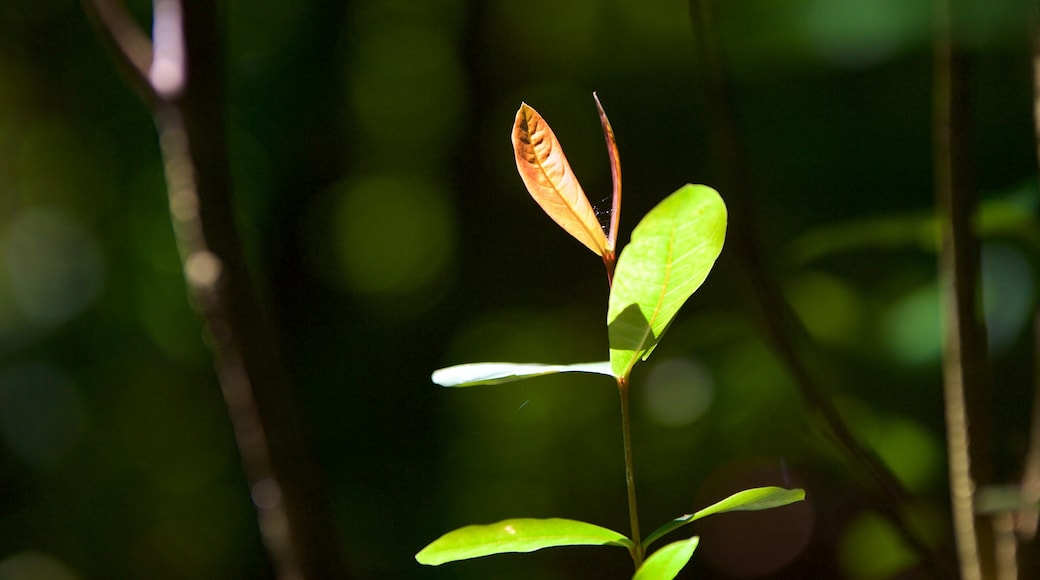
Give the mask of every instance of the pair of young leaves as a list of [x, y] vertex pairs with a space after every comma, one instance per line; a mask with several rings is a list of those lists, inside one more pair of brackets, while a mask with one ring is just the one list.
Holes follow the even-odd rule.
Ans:
[[607, 316], [610, 362], [554, 365], [499, 363], [479, 363], [456, 366], [434, 372], [433, 381], [443, 386], [468, 386], [499, 383], [558, 372], [582, 372], [603, 374], [627, 381], [634, 366], [650, 354], [683, 304], [704, 281], [721, 251], [725, 235], [727, 216], [725, 205], [716, 190], [703, 185], [685, 185], [661, 202], [645, 216], [633, 231], [630, 242], [617, 259], [615, 251], [621, 204], [620, 165], [612, 128], [597, 97], [596, 101], [607, 144], [613, 180], [612, 207], [606, 233], [572, 170], [556, 137], [547, 123], [533, 108], [523, 103], [517, 113], [512, 135], [517, 168], [532, 197], [558, 225], [603, 259], [611, 285]]
[[[518, 171], [533, 198], [558, 225], [603, 259], [611, 286], [607, 315], [610, 361], [561, 365], [526, 363], [471, 363], [434, 371], [432, 381], [443, 386], [456, 387], [494, 384], [561, 372], [587, 372], [615, 377], [620, 388], [626, 384], [635, 365], [649, 356], [680, 308], [705, 279], [723, 246], [727, 215], [725, 205], [716, 191], [704, 185], [685, 185], [654, 207], [634, 229], [631, 241], [617, 258], [615, 252], [621, 200], [619, 159], [612, 128], [597, 97], [596, 101], [607, 144], [613, 180], [613, 192], [609, 226], [605, 232], [548, 124], [534, 109], [523, 103], [516, 116], [512, 136]], [[637, 546], [629, 537], [604, 527], [568, 519], [511, 519], [488, 525], [467, 526], [445, 534], [416, 554], [416, 560], [429, 566], [505, 552], [528, 552], [549, 547], [572, 545], [610, 545], [628, 548], [637, 562], [652, 542], [691, 522], [714, 513], [768, 509], [803, 500], [805, 491], [769, 487], [744, 490], [704, 509], [664, 524]], [[688, 563], [700, 540], [695, 536], [662, 547], [639, 565], [633, 580], [670, 580]]]

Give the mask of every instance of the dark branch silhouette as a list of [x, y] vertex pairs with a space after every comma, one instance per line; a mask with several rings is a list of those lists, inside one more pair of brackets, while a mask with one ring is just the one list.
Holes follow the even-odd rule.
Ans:
[[852, 434], [809, 364], [819, 350], [771, 276], [759, 247], [752, 218], [754, 212], [745, 156], [720, 49], [714, 35], [711, 1], [707, 0], [690, 0], [690, 15], [693, 26], [696, 63], [709, 125], [711, 165], [730, 206], [730, 232], [727, 243], [739, 273], [741, 285], [749, 296], [765, 341], [783, 364], [799, 390], [807, 406], [822, 418], [834, 441], [853, 462], [854, 468], [863, 470], [865, 478], [854, 478], [875, 508], [889, 520], [911, 548], [920, 555], [933, 574], [947, 578], [951, 572], [945, 560], [928, 545], [905, 516], [904, 507], [910, 496], [887, 466]]
[[280, 580], [345, 578], [329, 509], [314, 460], [306, 446], [303, 424], [279, 359], [273, 332], [253, 288], [234, 215], [225, 126], [223, 74], [218, 9], [213, 2], [158, 0], [153, 4], [153, 34], [151, 39], [134, 23], [120, 3], [112, 0], [84, 0], [83, 4], [116, 62], [151, 112], [156, 125], [163, 158], [171, 216], [190, 300], [205, 322], [219, 380], [245, 472], [264, 544]]

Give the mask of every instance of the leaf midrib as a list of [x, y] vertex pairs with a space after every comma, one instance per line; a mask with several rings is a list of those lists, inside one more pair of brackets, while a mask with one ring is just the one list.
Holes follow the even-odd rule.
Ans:
[[[527, 138], [524, 143], [531, 148], [536, 165], [551, 187], [557, 198], [563, 201], [563, 205], [568, 209], [572, 220], [578, 224], [590, 237], [593, 242], [597, 239], [596, 231], [589, 228], [589, 224], [579, 216], [576, 205], [563, 194], [557, 184], [550, 175], [543, 162], [543, 157], [539, 155], [533, 141], [533, 131], [531, 131], [531, 115], [525, 111], [525, 124], [528, 129]], [[562, 173], [566, 174], [567, 165], [561, 162]], [[561, 160], [565, 159], [564, 154], [560, 151]], [[547, 126], [543, 119], [539, 124]], [[601, 227], [597, 233], [603, 234]], [[553, 140], [558, 144], [558, 139]], [[543, 132], [549, 130], [545, 128]]]
[[628, 375], [642, 356], [648, 336], [654, 335], [654, 323], [658, 319], [667, 290], [673, 266], [672, 256], [674, 251], [675, 229], [675, 220], [670, 220], [668, 237], [667, 254], [664, 271], [664, 276], [657, 302], [651, 316], [647, 319], [647, 327], [640, 341], [640, 348], [637, 354], [629, 363], [624, 375]]

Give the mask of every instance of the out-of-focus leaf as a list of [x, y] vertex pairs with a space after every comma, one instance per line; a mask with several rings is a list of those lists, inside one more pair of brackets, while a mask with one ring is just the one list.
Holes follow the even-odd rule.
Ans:
[[549, 126], [541, 116], [526, 103], [522, 103], [517, 113], [512, 133], [512, 139], [518, 172], [532, 197], [553, 220], [592, 251], [601, 256], [608, 250], [613, 251], [593, 209], [571, 168], [559, 142]]
[[627, 377], [636, 363], [648, 356], [682, 305], [703, 282], [721, 251], [725, 236], [727, 217], [725, 204], [715, 189], [702, 185], [686, 185], [665, 199], [647, 214], [633, 231], [631, 241], [622, 251], [618, 261], [610, 294], [607, 318], [612, 369], [616, 376]]
[[632, 548], [633, 544], [629, 538], [615, 531], [589, 523], [561, 518], [537, 519], [521, 518], [505, 520], [494, 524], [466, 526], [447, 533], [422, 549], [415, 557], [418, 563], [435, 566], [449, 562], [508, 552], [529, 552], [550, 547], [581, 545], [605, 545]]
[[804, 489], [788, 489], [777, 487], [760, 487], [738, 492], [720, 501], [694, 513], [685, 515], [668, 522], [647, 536], [642, 545], [646, 547], [663, 536], [689, 523], [713, 514], [736, 511], [757, 511], [779, 507], [804, 500], [805, 494]]
[[551, 365], [535, 363], [520, 363], [492, 362], [463, 364], [444, 368], [434, 371], [431, 378], [434, 383], [447, 387], [463, 387], [504, 383], [533, 377], [566, 372], [580, 372], [606, 375], [613, 377], [609, 361], [590, 363], [579, 363], [567, 365]]
[[633, 576], [633, 580], [673, 580], [689, 561], [699, 543], [699, 537], [695, 536], [688, 539], [671, 543], [652, 554], [640, 567]]
[[[805, 264], [836, 255], [869, 249], [896, 250], [903, 248], [914, 248], [935, 253], [939, 237], [939, 223], [932, 212], [913, 212], [898, 215], [861, 218], [841, 223], [830, 224], [811, 230], [795, 239], [786, 250], [794, 264]], [[1022, 201], [1015, 195], [981, 202], [975, 221], [975, 228], [981, 237], [1018, 237], [1035, 245], [1040, 238], [1040, 223], [1036, 218], [1036, 210], [1031, 204], [1033, 195], [1030, 189], [1029, 202]]]
[[938, 236], [937, 221], [932, 214], [915, 213], [901, 215], [863, 218], [839, 224], [830, 224], [811, 230], [794, 240], [788, 248], [788, 253], [796, 264], [809, 263], [833, 255], [868, 248], [895, 249], [905, 247], [916, 247], [935, 251], [935, 240]]

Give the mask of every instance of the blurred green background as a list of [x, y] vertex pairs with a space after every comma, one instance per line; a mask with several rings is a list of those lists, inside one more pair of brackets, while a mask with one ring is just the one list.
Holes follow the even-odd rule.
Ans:
[[[617, 394], [609, 379], [568, 375], [506, 386], [452, 391], [432, 386], [428, 374], [442, 365], [485, 360], [580, 362], [606, 358], [606, 288], [600, 262], [543, 216], [516, 175], [508, 135], [520, 101], [533, 105], [552, 125], [592, 202], [601, 205], [611, 190], [607, 160], [591, 94], [597, 90], [614, 125], [625, 175], [621, 240], [649, 208], [685, 182], [707, 182], [706, 117], [695, 75], [688, 5], [678, 0], [407, 0], [225, 2], [230, 143], [241, 227], [312, 432], [349, 567], [357, 578], [626, 578], [631, 566], [624, 550], [575, 548], [423, 568], [413, 553], [450, 528], [514, 517], [570, 517], [628, 531]], [[151, 118], [115, 70], [76, 3], [65, 0], [9, 0], [0, 5], [0, 579], [271, 577], [200, 325], [187, 302], [166, 207], [160, 155]], [[932, 543], [948, 545], [931, 157], [931, 2], [927, 0], [743, 0], [720, 3], [717, 17], [749, 158], [757, 229], [779, 283], [821, 346], [828, 389], [855, 432], [882, 456], [917, 498], [907, 509]], [[761, 341], [724, 249], [722, 263], [686, 307], [654, 356], [634, 376], [635, 457], [644, 531], [750, 485], [805, 486], [809, 501], [773, 512], [718, 516], [694, 527], [703, 537], [688, 578], [913, 578], [916, 560], [859, 493], [853, 468], [824, 435], [780, 365]], [[984, 286], [994, 367], [997, 470], [1001, 480], [1016, 480], [1028, 426], [1031, 376], [1029, 320], [1037, 301], [1038, 245], [1036, 167], [1031, 106], [1029, 1], [974, 2], [963, 41], [972, 54], [973, 149], [984, 214]], [[135, 0], [131, 7], [146, 23], [149, 3]]]

